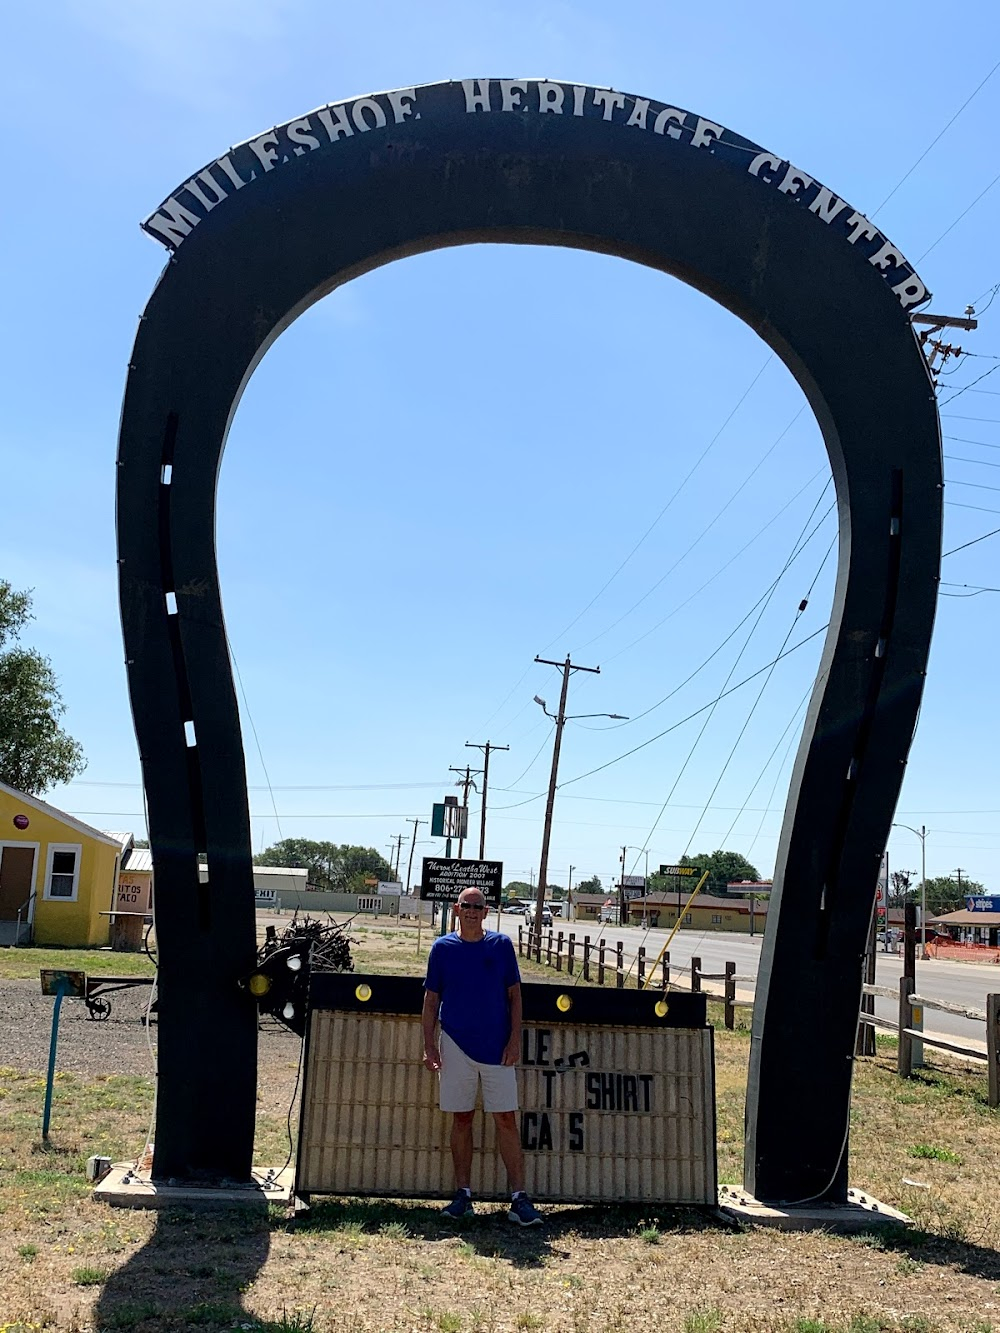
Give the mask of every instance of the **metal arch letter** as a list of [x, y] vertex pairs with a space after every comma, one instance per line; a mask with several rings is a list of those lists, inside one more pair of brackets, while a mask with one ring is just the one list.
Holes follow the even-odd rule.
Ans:
[[[936, 604], [942, 505], [939, 423], [929, 375], [899, 294], [909, 284], [869, 263], [868, 247], [851, 244], [843, 218], [823, 219], [747, 170], [764, 149], [726, 129], [702, 152], [687, 140], [604, 119], [590, 89], [574, 86], [574, 115], [537, 114], [537, 85], [529, 80], [519, 115], [469, 115], [462, 82], [411, 89], [413, 115], [359, 135], [332, 135], [303, 157], [279, 125], [274, 170], [254, 172], [246, 143], [224, 157], [243, 186], [201, 216], [197, 198], [180, 188], [174, 250], [140, 322], [126, 385], [118, 460], [120, 595], [130, 694], [144, 773], [156, 870], [161, 989], [159, 1098], [154, 1169], [158, 1177], [248, 1179], [251, 1165], [256, 1069], [256, 1012], [238, 983], [254, 960], [254, 899], [243, 749], [223, 620], [213, 537], [216, 477], [229, 426], [244, 386], [270, 345], [303, 310], [341, 283], [382, 264], [446, 244], [529, 241], [615, 254], [678, 276], [747, 321], [792, 370], [820, 423], [835, 479], [841, 526], [840, 563], [828, 635], [789, 790], [754, 1009], [747, 1121], [746, 1186], [763, 1200], [844, 1199], [851, 1073], [864, 949], [877, 875], [920, 702]], [[851, 352], [858, 326], [867, 330], [864, 359]], [[208, 883], [199, 883], [198, 853], [207, 853]], [[650, 101], [651, 121], [671, 105]]]

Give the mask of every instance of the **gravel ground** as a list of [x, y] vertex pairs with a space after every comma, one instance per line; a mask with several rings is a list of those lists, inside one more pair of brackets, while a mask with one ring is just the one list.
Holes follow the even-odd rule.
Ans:
[[[91, 1076], [102, 1074], [153, 1074], [143, 1018], [149, 998], [148, 986], [139, 986], [108, 995], [112, 1011], [105, 1021], [91, 1021], [83, 1000], [65, 1000], [61, 1008], [57, 1065], [58, 1070]], [[0, 1064], [23, 1071], [44, 1072], [47, 1066], [53, 1007], [53, 999], [41, 995], [37, 979], [0, 980]], [[293, 1078], [300, 1048], [299, 1038], [276, 1025], [260, 1031], [260, 1071], [287, 1076], [289, 1068]], [[154, 1016], [149, 1033], [155, 1051], [157, 1030]], [[277, 1101], [288, 1100], [283, 1087]]]

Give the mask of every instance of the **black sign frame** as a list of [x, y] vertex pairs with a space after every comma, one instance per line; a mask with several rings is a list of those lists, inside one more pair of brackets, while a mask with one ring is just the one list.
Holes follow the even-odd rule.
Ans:
[[423, 857], [421, 881], [419, 896], [421, 900], [440, 903], [454, 903], [462, 891], [469, 888], [479, 889], [490, 906], [499, 907], [502, 894], [503, 862], [437, 857]]

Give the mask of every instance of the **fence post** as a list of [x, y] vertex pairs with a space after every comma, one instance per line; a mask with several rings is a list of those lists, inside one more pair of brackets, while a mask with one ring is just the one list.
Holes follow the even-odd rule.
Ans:
[[669, 951], [665, 951], [663, 955], [661, 964], [662, 974], [662, 988], [665, 993], [668, 990], [670, 985], [670, 958]]
[[589, 935], [585, 935], [583, 943], [583, 959], [582, 968], [584, 980], [589, 982], [590, 978], [590, 960], [591, 940]]
[[639, 946], [637, 953], [637, 988], [641, 991], [643, 989], [645, 977], [646, 953], [644, 946]]
[[555, 965], [557, 971], [562, 971], [563, 955], [564, 932], [558, 931], [556, 938], [556, 961]]
[[736, 967], [735, 962], [725, 962], [724, 968], [725, 974], [725, 1027], [731, 1030], [735, 1029], [735, 1004], [736, 988], [734, 979]]
[[534, 936], [535, 942], [535, 959], [536, 963], [540, 964], [541, 960], [541, 928]]
[[575, 947], [576, 941], [574, 932], [570, 932], [568, 939], [567, 970], [570, 975], [574, 975], [575, 955]]
[[616, 945], [616, 987], [620, 989], [624, 987], [623, 943], [620, 940]]
[[988, 1105], [995, 1110], [1000, 1104], [1000, 994], [987, 994], [987, 1024], [988, 1090]]
[[900, 1077], [909, 1078], [912, 1073], [912, 1040], [906, 1031], [911, 1025], [911, 1007], [909, 998], [914, 988], [914, 981], [912, 977], [902, 976], [900, 980], [899, 1005], [899, 1020], [897, 1070]]
[[603, 986], [605, 982], [605, 963], [606, 941], [600, 937], [598, 944], [598, 984]]
[[552, 960], [553, 930], [550, 928], [547, 934], [546, 953], [546, 966], [552, 966]]
[[523, 957], [523, 925], [519, 923], [518, 930], [518, 955]]
[[691, 989], [692, 993], [701, 992], [701, 981], [702, 961], [700, 957], [692, 957], [691, 962]]

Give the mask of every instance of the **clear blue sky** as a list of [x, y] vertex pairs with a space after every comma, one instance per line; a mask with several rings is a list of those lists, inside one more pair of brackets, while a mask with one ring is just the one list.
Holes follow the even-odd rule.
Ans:
[[[570, 712], [640, 714], [669, 693], [726, 638], [776, 576], [813, 510], [819, 529], [785, 576], [738, 663], [747, 624], [692, 681], [649, 715], [622, 727], [598, 721], [567, 726], [560, 777], [571, 780], [665, 729], [774, 656], [811, 584], [816, 584], [792, 642], [825, 624], [835, 562], [826, 452], [793, 378], [744, 325], [677, 281], [614, 259], [560, 250], [475, 246], [394, 263], [314, 306], [273, 348], [249, 385], [230, 436], [221, 478], [218, 534], [227, 623], [260, 747], [243, 717], [256, 846], [297, 834], [382, 848], [446, 792], [471, 740], [511, 745], [494, 759], [489, 851], [516, 878], [537, 868], [551, 733], [532, 695], [558, 701], [556, 674], [530, 664], [535, 653], [601, 666], [601, 676], [574, 677]], [[8, 12], [3, 106], [9, 157], [0, 264], [6, 309], [0, 425], [0, 576], [34, 590], [36, 620], [27, 639], [53, 658], [67, 705], [66, 724], [87, 750], [87, 773], [47, 798], [102, 827], [142, 829], [139, 772], [122, 662], [115, 582], [114, 461], [121, 395], [133, 332], [166, 255], [137, 225], [176, 183], [231, 144], [325, 102], [384, 88], [457, 77], [544, 76], [610, 85], [699, 111], [790, 159], [871, 215], [1000, 58], [1000, 14], [992, 0], [974, 0], [953, 15], [930, 3], [891, 3], [877, 12], [790, 3], [608, 6], [594, 3], [307, 5], [299, 0], [59, 0]], [[619, 845], [648, 846], [651, 864], [725, 844], [771, 873], [801, 702], [817, 665], [821, 635], [778, 667], [714, 796], [710, 795], [757, 693], [751, 685], [719, 705], [678, 782], [701, 719], [559, 793], [549, 878], [616, 873]], [[942, 597], [925, 701], [897, 819], [927, 829], [928, 873], [964, 871], [1000, 891], [1000, 789], [996, 758], [997, 593]], [[934, 291], [933, 309], [957, 314], [1000, 281], [1000, 183], [934, 244], [996, 177], [999, 70], [877, 215]], [[1000, 526], [1000, 372], [943, 409], [949, 457], [945, 550]], [[945, 580], [1000, 587], [1000, 537], [946, 559]], [[1000, 299], [964, 344], [982, 358], [1000, 357]], [[898, 830], [889, 845], [892, 868], [919, 868], [918, 839]], [[948, 395], [1000, 362], [965, 358], [945, 382]], [[612, 583], [596, 598], [714, 439], [703, 462]], [[539, 355], [531, 331], [558, 328]]]

